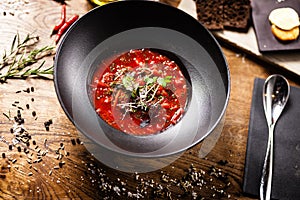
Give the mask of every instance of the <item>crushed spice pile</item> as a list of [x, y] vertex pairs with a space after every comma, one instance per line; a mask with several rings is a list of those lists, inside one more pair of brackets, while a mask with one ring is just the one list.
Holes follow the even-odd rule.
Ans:
[[[42, 145], [38, 144], [29, 130], [26, 129], [25, 124], [25, 118], [23, 118], [22, 113], [26, 111], [30, 111], [34, 120], [38, 119], [36, 110], [30, 110], [30, 104], [26, 102], [25, 107], [21, 105], [21, 101], [15, 101], [11, 104], [12, 110], [16, 110], [16, 115], [13, 116], [10, 109], [7, 113], [2, 114], [13, 124], [9, 131], [11, 134], [13, 136], [8, 139], [4, 138], [4, 136], [0, 136], [0, 142], [5, 143], [8, 147], [8, 151], [14, 151], [15, 149], [20, 153], [25, 153], [28, 166], [26, 166], [29, 171], [26, 175], [31, 176], [36, 172], [38, 172], [37, 166], [34, 166], [38, 163], [41, 163], [46, 156], [50, 153], [53, 154], [49, 150], [46, 137], [44, 140]], [[56, 156], [55, 157], [58, 162], [49, 172], [50, 176], [52, 173], [52, 169], [57, 169], [61, 168], [65, 164], [64, 157], [69, 155], [69, 152], [66, 151], [63, 143], [60, 144], [55, 152]], [[2, 159], [5, 159], [7, 165], [1, 165], [0, 174], [1, 174], [1, 178], [5, 178], [5, 173], [1, 173], [5, 169], [9, 171], [13, 164], [17, 163], [19, 158], [13, 154], [8, 153], [8, 155], [5, 154], [5, 152], [2, 152]], [[31, 93], [35, 91], [34, 87], [30, 87], [23, 90], [16, 91], [16, 94]], [[46, 131], [50, 131], [50, 125], [53, 123], [51, 118], [43, 123]], [[24, 173], [19, 167], [16, 167], [19, 172]], [[34, 98], [30, 98], [31, 103], [35, 102]], [[23, 158], [20, 156], [21, 160]]]

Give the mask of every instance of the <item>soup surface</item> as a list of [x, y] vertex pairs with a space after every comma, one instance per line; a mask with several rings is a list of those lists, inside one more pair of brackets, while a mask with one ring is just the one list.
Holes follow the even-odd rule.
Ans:
[[187, 83], [178, 65], [166, 56], [152, 50], [146, 49], [135, 49], [121, 55], [111, 62], [108, 66], [102, 67], [95, 73], [91, 84], [95, 110], [100, 117], [111, 126], [128, 134], [137, 135], [148, 135], [161, 132], [166, 129], [175, 124], [182, 118], [187, 101]]

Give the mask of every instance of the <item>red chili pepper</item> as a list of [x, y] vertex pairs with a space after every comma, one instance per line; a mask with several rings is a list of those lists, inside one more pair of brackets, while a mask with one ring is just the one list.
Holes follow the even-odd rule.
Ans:
[[59, 30], [56, 37], [55, 41], [56, 45], [59, 41], [61, 37], [65, 32], [79, 17], [79, 15], [75, 15], [73, 16], [67, 20]]
[[66, 5], [64, 5], [66, 4], [62, 5], [61, 14], [61, 18], [59, 23], [54, 27], [51, 35], [52, 35], [58, 32], [59, 30], [64, 24], [66, 20]]

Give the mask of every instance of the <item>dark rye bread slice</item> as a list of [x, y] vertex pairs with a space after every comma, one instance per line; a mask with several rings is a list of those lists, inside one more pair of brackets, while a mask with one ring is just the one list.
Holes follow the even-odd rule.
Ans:
[[251, 11], [251, 7], [250, 0], [195, 0], [197, 11], [197, 15], [198, 19], [204, 26], [210, 30], [218, 30], [227, 29], [239, 31], [244, 32], [248, 30]]
[[247, 31], [249, 27], [249, 23], [251, 14], [251, 7], [250, 0], [228, 0], [223, 2], [223, 24], [225, 29], [230, 29], [240, 31]]
[[223, 0], [196, 0], [196, 8], [198, 20], [207, 28], [211, 30], [221, 30], [224, 28], [223, 23]]

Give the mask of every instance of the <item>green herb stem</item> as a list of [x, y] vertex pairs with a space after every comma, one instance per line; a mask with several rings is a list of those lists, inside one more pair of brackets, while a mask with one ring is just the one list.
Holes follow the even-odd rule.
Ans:
[[0, 64], [0, 82], [3, 83], [7, 81], [7, 79], [14, 78], [26, 78], [32, 76], [38, 76], [38, 77], [46, 75], [53, 74], [53, 66], [47, 67], [43, 67], [45, 62], [44, 59], [38, 67], [34, 67], [34, 64], [40, 63], [40, 61], [45, 57], [50, 56], [54, 54], [54, 47], [49, 46], [45, 46], [41, 48], [36, 48], [35, 45], [39, 42], [39, 37], [27, 34], [25, 38], [21, 41], [19, 34], [16, 34], [13, 39], [9, 53], [5, 49]]

